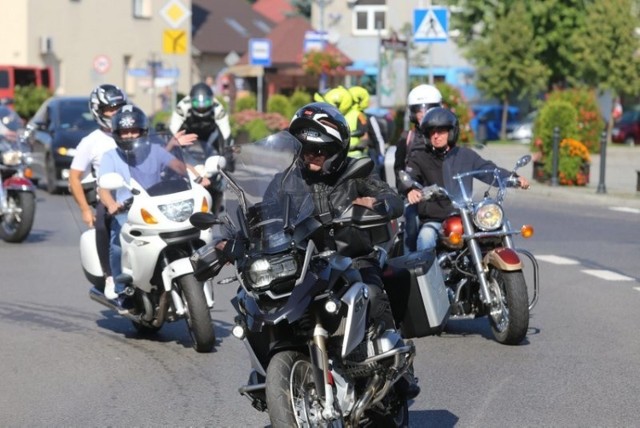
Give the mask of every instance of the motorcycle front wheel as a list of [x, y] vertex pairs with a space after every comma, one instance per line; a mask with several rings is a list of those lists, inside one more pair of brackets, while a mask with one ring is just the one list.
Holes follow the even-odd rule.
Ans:
[[28, 192], [14, 192], [7, 194], [7, 203], [8, 207], [7, 212], [0, 217], [0, 238], [6, 242], [13, 243], [18, 243], [24, 241], [30, 233], [33, 224], [35, 213], [35, 194]]
[[273, 428], [300, 426], [304, 427], [317, 426], [341, 426], [333, 424], [331, 425], [321, 417], [322, 408], [320, 404], [318, 387], [315, 383], [313, 375], [313, 368], [308, 357], [301, 353], [293, 351], [285, 351], [276, 354], [271, 360], [267, 368], [266, 385], [266, 398], [269, 417]]
[[529, 321], [528, 295], [525, 278], [522, 271], [503, 271], [491, 267], [488, 275], [489, 283], [489, 288], [492, 295], [493, 306], [490, 308], [489, 319], [494, 337], [500, 343], [510, 345], [517, 345], [526, 337]]
[[215, 333], [211, 318], [210, 310], [207, 305], [202, 284], [196, 280], [193, 275], [185, 275], [177, 280], [179, 284], [184, 302], [186, 306], [186, 320], [188, 325], [188, 329], [192, 339], [194, 349], [198, 352], [204, 353], [209, 352], [213, 349], [215, 342]]

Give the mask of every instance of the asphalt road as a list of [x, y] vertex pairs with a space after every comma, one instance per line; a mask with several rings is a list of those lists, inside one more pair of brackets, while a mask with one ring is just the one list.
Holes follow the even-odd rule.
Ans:
[[[637, 425], [637, 399], [640, 388], [638, 324], [640, 320], [639, 212], [612, 209], [611, 204], [592, 204], [539, 193], [518, 191], [506, 205], [513, 224], [532, 222], [538, 231], [530, 241], [518, 240], [516, 244], [532, 251], [540, 260], [542, 286], [539, 303], [533, 310], [527, 339], [521, 346], [507, 347], [493, 341], [486, 319], [450, 322], [443, 336], [417, 339], [416, 371], [423, 391], [410, 406], [411, 427], [439, 427], [588, 426], [613, 427]], [[0, 378], [4, 381], [0, 394], [0, 427], [135, 426], [261, 427], [269, 425], [267, 414], [256, 411], [236, 390], [247, 380], [249, 361], [243, 345], [229, 334], [234, 314], [230, 303], [236, 284], [216, 285], [216, 305], [212, 313], [218, 339], [215, 353], [198, 354], [192, 349], [185, 323], [167, 324], [156, 338], [140, 338], [129, 322], [89, 299], [88, 287], [79, 264], [78, 239], [83, 228], [71, 196], [50, 196], [39, 190], [35, 228], [27, 241], [16, 246], [0, 242]], [[225, 267], [219, 278], [231, 275], [230, 267]]]

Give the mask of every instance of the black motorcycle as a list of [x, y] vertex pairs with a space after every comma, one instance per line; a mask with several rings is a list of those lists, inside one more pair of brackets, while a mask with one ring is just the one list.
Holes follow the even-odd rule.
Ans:
[[[223, 251], [212, 244], [199, 249], [192, 257], [194, 271], [200, 280], [216, 277], [227, 261], [232, 259], [240, 286], [232, 303], [237, 312], [232, 333], [246, 344], [252, 366], [248, 384], [240, 388], [239, 392], [250, 399], [256, 409], [268, 412], [273, 427], [308, 426], [357, 426], [371, 424], [378, 426], [408, 426], [408, 402], [394, 386], [410, 369], [416, 350], [410, 341], [404, 342], [395, 329], [385, 329], [380, 325], [367, 325], [369, 286], [365, 284], [350, 258], [333, 251], [319, 251], [317, 243], [326, 228], [313, 216], [314, 206], [311, 195], [301, 179], [297, 161], [300, 148], [299, 142], [287, 132], [282, 132], [244, 148], [233, 176], [220, 170], [238, 200], [237, 226], [226, 215], [217, 218], [211, 213], [195, 213], [190, 220], [198, 228], [220, 227], [219, 232], [228, 239]], [[375, 212], [362, 207], [351, 206], [334, 223], [352, 231], [345, 237], [335, 236], [338, 246], [345, 244], [357, 245], [360, 238], [365, 238], [382, 246], [393, 238], [389, 222]], [[344, 179], [369, 173], [364, 160], [346, 171]]]

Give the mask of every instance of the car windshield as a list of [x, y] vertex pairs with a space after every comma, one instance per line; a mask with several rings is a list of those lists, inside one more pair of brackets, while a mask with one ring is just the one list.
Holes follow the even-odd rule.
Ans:
[[98, 126], [93, 117], [89, 109], [88, 104], [85, 100], [66, 100], [59, 103], [59, 126], [61, 129], [82, 130], [90, 130], [94, 129]]
[[619, 124], [631, 124], [639, 121], [640, 117], [640, 111], [626, 111], [628, 112], [624, 112], [620, 119], [618, 121]]

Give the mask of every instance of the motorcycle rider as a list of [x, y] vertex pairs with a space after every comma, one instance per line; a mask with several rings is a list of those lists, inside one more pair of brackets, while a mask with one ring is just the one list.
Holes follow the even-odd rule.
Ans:
[[[233, 152], [227, 150], [226, 141], [230, 136], [230, 127], [228, 114], [225, 109], [215, 98], [211, 86], [206, 83], [198, 83], [192, 87], [188, 96], [183, 98], [177, 105], [172, 114], [169, 127], [171, 132], [175, 134], [179, 131], [183, 131], [196, 134], [201, 144], [206, 157], [216, 154], [224, 156], [227, 160], [227, 169], [233, 171], [234, 157]], [[222, 202], [222, 195], [225, 184], [218, 175], [218, 181], [214, 182], [209, 190], [211, 194], [213, 202], [212, 212], [216, 213], [223, 209]]]
[[[494, 162], [484, 159], [474, 150], [456, 145], [459, 135], [459, 121], [455, 114], [447, 109], [440, 107], [436, 107], [429, 110], [425, 115], [420, 125], [420, 130], [427, 140], [424, 147], [412, 149], [407, 162], [407, 172], [417, 181], [424, 186], [442, 187], [449, 190], [455, 188], [452, 177], [457, 174], [475, 170], [499, 168], [506, 178], [511, 175], [510, 171], [498, 167]], [[411, 188], [407, 193], [409, 204], [418, 204], [418, 213], [421, 226], [418, 234], [416, 246], [418, 250], [426, 250], [435, 249], [441, 224], [454, 210], [451, 200], [447, 197], [438, 195], [434, 190], [430, 198], [425, 201], [423, 191]], [[529, 183], [526, 178], [517, 176], [523, 190], [529, 188]], [[488, 185], [493, 181], [493, 174], [489, 174], [486, 178]], [[471, 181], [466, 185], [467, 191], [472, 192]]]
[[[88, 201], [82, 181], [99, 171], [101, 158], [104, 153], [115, 148], [116, 144], [111, 134], [111, 118], [119, 108], [126, 104], [127, 100], [123, 91], [115, 85], [109, 84], [101, 84], [91, 92], [89, 99], [89, 108], [99, 127], [81, 140], [78, 145], [70, 167], [69, 180], [69, 189], [81, 212], [83, 222], [90, 228], [95, 226], [97, 251], [105, 280], [105, 296], [110, 299], [116, 298], [115, 287], [109, 263], [109, 241], [110, 217], [106, 215], [105, 205], [99, 200]], [[91, 189], [89, 193], [93, 194], [96, 189]], [[91, 206], [95, 205], [95, 214]]]
[[209, 147], [215, 149], [217, 154], [222, 154], [224, 139], [228, 137], [229, 133], [229, 119], [225, 109], [214, 97], [214, 93], [210, 86], [205, 83], [198, 83], [192, 87], [188, 96], [179, 101], [175, 109], [172, 114], [169, 127], [171, 132], [174, 134], [181, 130], [198, 135], [198, 140], [202, 141]]
[[[407, 106], [410, 123], [413, 127], [408, 131], [404, 131], [399, 138], [396, 144], [396, 149], [394, 163], [394, 172], [396, 179], [396, 188], [402, 194], [406, 193], [409, 189], [404, 188], [398, 176], [398, 171], [406, 169], [408, 156], [411, 151], [423, 148], [426, 144], [425, 137], [420, 130], [420, 124], [425, 114], [430, 108], [442, 106], [442, 96], [439, 90], [435, 86], [426, 84], [420, 84], [410, 91], [407, 98]], [[405, 253], [411, 252], [416, 250], [416, 242], [419, 225], [417, 209], [416, 205], [409, 204], [405, 209], [405, 218], [404, 241]]]
[[[337, 247], [335, 238], [341, 234], [340, 228], [331, 222], [352, 204], [365, 207], [385, 216], [390, 220], [402, 215], [403, 205], [401, 197], [373, 173], [372, 159], [356, 159], [348, 157], [350, 135], [349, 126], [344, 116], [333, 105], [315, 102], [307, 105], [298, 110], [290, 123], [288, 131], [301, 143], [302, 147], [298, 165], [301, 169], [301, 176], [313, 199], [314, 216], [325, 226], [316, 240], [320, 250], [335, 250], [352, 258], [354, 267], [359, 270], [363, 282], [369, 286], [369, 311], [368, 324], [371, 331], [393, 329], [395, 326], [388, 297], [383, 288], [382, 273], [377, 251], [371, 243], [353, 244], [343, 248]], [[264, 200], [283, 200], [275, 195], [283, 193], [290, 186], [297, 189], [300, 183], [287, 183], [288, 179], [299, 180], [298, 175], [292, 174], [283, 182], [282, 178], [284, 173], [280, 173], [272, 182], [265, 194]], [[420, 390], [411, 374], [398, 382], [399, 391], [409, 399], [416, 397]], [[356, 178], [340, 179], [354, 164], [362, 162], [367, 165], [369, 174]], [[348, 234], [353, 231], [344, 229], [342, 233]]]
[[[158, 181], [161, 173], [167, 166], [180, 174], [185, 174], [187, 169], [191, 170], [197, 177], [195, 181], [204, 185], [205, 178], [199, 177], [196, 171], [171, 154], [169, 150], [172, 145], [179, 144], [183, 146], [184, 142], [177, 138], [170, 142], [166, 150], [156, 144], [152, 144], [148, 138], [149, 126], [149, 120], [142, 110], [130, 104], [125, 104], [112, 118], [111, 123], [112, 135], [117, 147], [103, 154], [99, 172], [99, 176], [109, 173], [118, 172], [128, 183], [132, 177], [145, 189]], [[124, 308], [125, 300], [120, 295], [124, 290], [124, 284], [118, 281], [118, 275], [122, 274], [121, 263], [121, 255], [120, 232], [128, 214], [119, 212], [123, 205], [124, 201], [132, 196], [131, 192], [125, 188], [118, 188], [114, 195], [110, 190], [99, 188], [99, 195], [112, 219], [110, 235], [110, 249], [109, 256], [111, 271], [116, 282], [113, 290], [117, 297], [109, 300], [114, 300], [117, 305]], [[105, 287], [105, 296], [108, 297]]]

